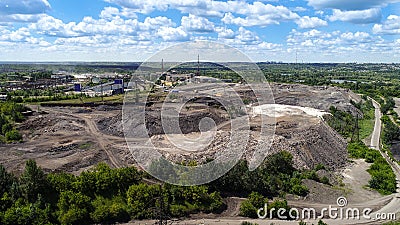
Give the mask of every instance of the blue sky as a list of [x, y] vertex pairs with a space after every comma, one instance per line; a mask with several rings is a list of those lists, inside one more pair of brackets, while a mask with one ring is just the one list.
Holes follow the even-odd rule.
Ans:
[[168, 46], [185, 41], [208, 40], [224, 43], [239, 49], [255, 61], [274, 61], [295, 62], [297, 53], [299, 62], [400, 62], [400, 0], [270, 0], [248, 1], [235, 0], [229, 1], [195, 0], [0, 0], [0, 61], [142, 61]]

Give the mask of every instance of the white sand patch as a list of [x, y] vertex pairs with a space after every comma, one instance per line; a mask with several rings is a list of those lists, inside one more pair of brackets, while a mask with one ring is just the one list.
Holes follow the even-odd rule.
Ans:
[[322, 116], [330, 113], [318, 109], [307, 107], [296, 106], [279, 104], [266, 104], [262, 105], [253, 107], [253, 114], [256, 115], [265, 115], [273, 117], [293, 116], [294, 115], [303, 115], [305, 114], [317, 117], [322, 118]]

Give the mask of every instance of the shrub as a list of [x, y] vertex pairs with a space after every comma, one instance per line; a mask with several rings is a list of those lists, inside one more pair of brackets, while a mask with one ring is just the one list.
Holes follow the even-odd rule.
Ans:
[[90, 215], [91, 219], [96, 223], [104, 223], [111, 224], [117, 222], [127, 222], [131, 219], [127, 211], [127, 206], [122, 197], [116, 197], [112, 199], [107, 199], [103, 197], [99, 196], [92, 203], [94, 210]]
[[6, 137], [7, 142], [21, 142], [22, 140], [22, 136], [17, 130], [13, 129], [14, 130], [8, 131], [5, 135], [5, 139]]
[[329, 178], [325, 176], [324, 175], [321, 179], [321, 183], [329, 185], [330, 183], [329, 182]]
[[265, 203], [265, 201], [264, 197], [260, 194], [256, 192], [252, 192], [249, 196], [248, 199], [243, 202], [242, 203], [240, 207], [240, 215], [243, 216], [253, 218], [257, 218], [257, 210], [264, 207]]
[[309, 192], [308, 188], [304, 185], [297, 184], [293, 186], [291, 190], [291, 193], [299, 196], [306, 196]]

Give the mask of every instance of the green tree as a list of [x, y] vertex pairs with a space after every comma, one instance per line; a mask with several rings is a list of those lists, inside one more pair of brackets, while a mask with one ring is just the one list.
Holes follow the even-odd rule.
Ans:
[[161, 196], [160, 189], [159, 185], [153, 185], [139, 184], [137, 185], [133, 185], [128, 189], [127, 194], [127, 201], [130, 212], [133, 218], [137, 219], [154, 218], [152, 207], [153, 209], [155, 207], [156, 199]]
[[71, 191], [64, 191], [66, 192], [61, 192], [59, 200], [57, 205], [59, 209], [58, 214], [58, 218], [59, 222], [63, 225], [78, 225], [91, 224], [90, 217], [90, 213], [92, 210], [92, 206], [90, 201], [90, 197], [82, 194]]
[[42, 194], [42, 196], [45, 196], [47, 191], [48, 185], [46, 177], [44, 173], [41, 168], [37, 166], [36, 162], [33, 160], [28, 160], [26, 163], [24, 172], [20, 178], [20, 182], [21, 190], [23, 195], [28, 201], [32, 203], [36, 201], [38, 197], [38, 194]]
[[0, 164], [0, 197], [1, 195], [2, 197], [5, 192], [9, 192], [12, 184], [14, 180], [14, 178], [12, 175], [7, 172], [3, 165]]
[[99, 195], [93, 202], [92, 200], [92, 205], [95, 210], [89, 214], [94, 223], [111, 224], [118, 222], [127, 222], [131, 219], [127, 210], [127, 205], [124, 200], [121, 196], [117, 196], [112, 199], [107, 199]]

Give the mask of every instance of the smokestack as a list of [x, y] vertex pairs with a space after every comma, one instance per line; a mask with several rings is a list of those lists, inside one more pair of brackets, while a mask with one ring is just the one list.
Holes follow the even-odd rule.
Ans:
[[200, 65], [199, 55], [198, 54], [198, 58], [197, 69], [197, 76], [200, 76], [200, 67], [199, 69]]
[[164, 72], [164, 63], [162, 58], [162, 75]]

